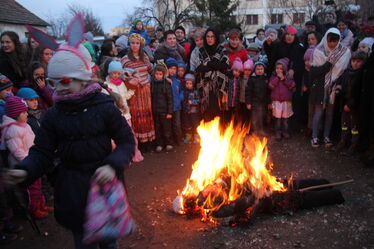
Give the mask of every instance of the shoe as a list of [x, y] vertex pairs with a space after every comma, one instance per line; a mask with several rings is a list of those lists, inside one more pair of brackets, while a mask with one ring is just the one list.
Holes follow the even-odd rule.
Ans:
[[167, 145], [166, 147], [166, 151], [170, 151], [173, 150], [173, 146], [171, 145]]
[[17, 234], [11, 233], [7, 234], [9, 233], [0, 233], [0, 244], [5, 245], [3, 244], [7, 244], [17, 239]]
[[311, 144], [313, 148], [318, 148], [319, 147], [319, 143], [318, 138], [312, 138], [311, 140]]
[[280, 141], [282, 137], [282, 135], [281, 131], [276, 131], [275, 137], [277, 141]]
[[50, 212], [54, 211], [54, 207], [45, 205], [45, 206], [42, 207], [41, 210], [46, 212]]
[[5, 226], [3, 231], [8, 234], [12, 234], [21, 232], [23, 230], [23, 226], [21, 225], [19, 225], [11, 223]]
[[38, 210], [31, 211], [31, 214], [34, 218], [39, 219], [45, 218], [49, 215], [48, 212], [43, 211], [38, 209]]
[[288, 132], [282, 131], [282, 136], [287, 139], [291, 137], [290, 136]]
[[324, 144], [326, 148], [329, 148], [333, 146], [333, 144], [329, 137], [325, 137], [324, 140]]
[[161, 147], [163, 146], [157, 146], [156, 148], [156, 152], [161, 152], [163, 148]]

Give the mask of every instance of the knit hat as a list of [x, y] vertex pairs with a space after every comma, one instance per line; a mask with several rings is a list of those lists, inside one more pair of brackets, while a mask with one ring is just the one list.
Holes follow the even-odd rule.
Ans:
[[159, 25], [156, 29], [156, 31], [162, 31], [163, 33], [163, 28], [160, 26]]
[[28, 109], [27, 105], [23, 99], [19, 97], [15, 96], [10, 96], [6, 99], [5, 106], [5, 114], [9, 117], [15, 119], [17, 119], [19, 115], [23, 112], [27, 111]]
[[363, 39], [359, 44], [366, 44], [369, 49], [369, 51], [372, 47], [374, 42], [374, 38], [372, 37], [367, 37]]
[[285, 58], [278, 59], [276, 63], [277, 64], [275, 65], [280, 64], [283, 66], [283, 71], [285, 74], [288, 70], [289, 59], [287, 57], [283, 57]]
[[305, 24], [305, 26], [317, 26], [315, 22], [313, 21], [307, 21]]
[[229, 39], [230, 38], [234, 37], [238, 37], [240, 38], [241, 33], [239, 29], [231, 29], [228, 34]]
[[266, 67], [265, 63], [261, 61], [257, 61], [254, 65], [254, 70], [255, 70], [257, 66], [262, 65], [265, 69]]
[[128, 46], [128, 37], [126, 35], [122, 35], [115, 41], [115, 45], [121, 47], [123, 49], [127, 48]]
[[177, 30], [182, 30], [185, 35], [186, 33], [185, 28], [182, 26], [177, 26], [179, 27], [175, 28], [174, 32]]
[[249, 43], [248, 47], [247, 45], [247, 50], [254, 50], [258, 52], [259, 50], [259, 48], [257, 44], [253, 42], [251, 43]]
[[311, 58], [314, 50], [315, 48], [315, 46], [311, 47], [309, 47], [306, 51], [304, 55], [304, 61], [310, 61]]
[[189, 73], [185, 75], [185, 81], [192, 81], [194, 84], [195, 80], [195, 76], [192, 74]]
[[266, 29], [265, 34], [266, 38], [270, 33], [273, 33], [277, 35], [279, 33], [273, 28], [268, 28], [269, 29]]
[[180, 67], [185, 69], [183, 70], [186, 70], [186, 64], [182, 61], [178, 61], [177, 64], [178, 64], [177, 67], [180, 68]]
[[143, 21], [139, 18], [135, 18], [133, 22], [133, 24], [135, 27], [138, 22], [142, 22]]
[[243, 71], [243, 64], [240, 58], [236, 57], [233, 62], [231, 69], [232, 70], [236, 69], [240, 71]]
[[243, 70], [253, 70], [254, 68], [254, 64], [252, 60], [250, 59], [246, 60], [243, 64]]
[[296, 35], [297, 33], [297, 29], [291, 25], [289, 25], [287, 26], [285, 31], [287, 32], [285, 33], [292, 34]]
[[91, 43], [94, 43], [94, 37], [92, 33], [91, 32], [87, 32], [83, 34], [83, 38], [87, 40]]
[[365, 52], [361, 51], [356, 51], [352, 53], [351, 59], [359, 59], [365, 61], [367, 58], [367, 54]]
[[17, 92], [16, 96], [17, 96], [26, 100], [37, 98], [39, 98], [38, 94], [31, 88], [20, 88]]
[[94, 49], [91, 43], [87, 42], [86, 42], [82, 44], [88, 51], [91, 57], [92, 62], [96, 62], [96, 54]]
[[13, 84], [10, 80], [9, 78], [8, 78], [4, 75], [0, 73], [0, 91], [1, 91], [12, 86], [13, 86]]
[[170, 57], [165, 61], [165, 65], [166, 64], [168, 68], [174, 66], [178, 67], [178, 63], [174, 58]]
[[109, 64], [108, 69], [108, 73], [115, 72], [121, 72], [122, 74], [123, 69], [121, 63], [118, 61], [111, 61]]

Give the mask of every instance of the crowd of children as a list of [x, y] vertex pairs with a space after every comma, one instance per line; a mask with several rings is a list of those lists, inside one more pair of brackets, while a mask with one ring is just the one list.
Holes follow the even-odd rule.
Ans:
[[[258, 136], [270, 136], [272, 130], [276, 140], [287, 139], [300, 128], [309, 131], [312, 147], [319, 147], [322, 141], [327, 148], [334, 145], [332, 135], [336, 135], [338, 143], [332, 148], [343, 155], [350, 156], [358, 152], [369, 151], [373, 145], [373, 70], [374, 19], [370, 17], [368, 25], [362, 25], [366, 32], [352, 32], [345, 23], [340, 21], [320, 34], [319, 23], [306, 22], [316, 28], [299, 37], [297, 29], [289, 24], [280, 30], [271, 29], [259, 30], [253, 42], [248, 42], [239, 29], [232, 29], [227, 34], [227, 39], [223, 39], [213, 28], [195, 28], [188, 38], [183, 27], [179, 27], [174, 31], [170, 30], [152, 39], [145, 32], [140, 18], [135, 20], [133, 29], [128, 38], [122, 36], [116, 41], [109, 39], [104, 42], [100, 55], [96, 61], [97, 52], [87, 39], [79, 48], [84, 56], [88, 56], [90, 64], [84, 63], [84, 70], [78, 72], [73, 64], [63, 69], [45, 66], [48, 60], [31, 61], [29, 66], [23, 64], [27, 59], [19, 59], [21, 46], [14, 32], [4, 31], [1, 36], [0, 67], [0, 98], [1, 140], [3, 164], [12, 169], [27, 156], [41, 125], [42, 116], [57, 104], [62, 109], [55, 109], [62, 115], [74, 115], [75, 106], [104, 105], [109, 99], [102, 97], [93, 98], [94, 104], [84, 97], [99, 91], [115, 96], [117, 107], [131, 128], [115, 124], [122, 129], [135, 135], [135, 152], [131, 162], [139, 162], [149, 150], [170, 152], [181, 143], [198, 143], [199, 139], [196, 130], [201, 120], [210, 120], [218, 115], [224, 123], [232, 122], [251, 126], [251, 131]], [[30, 211], [35, 218], [45, 218], [53, 208], [46, 205], [42, 190], [42, 178], [38, 177], [26, 190], [28, 194]], [[64, 83], [73, 85], [76, 79], [102, 82], [83, 87], [77, 83], [77, 94], [71, 93], [71, 89], [61, 89], [56, 93], [56, 87]], [[2, 241], [13, 240], [15, 228], [10, 229], [7, 222], [0, 222]], [[71, 49], [67, 48], [56, 53], [71, 60]], [[124, 149], [114, 138], [112, 148]], [[72, 101], [71, 107], [63, 104], [67, 97]], [[0, 183], [0, 201], [2, 202], [4, 191]], [[338, 130], [334, 125], [337, 119], [341, 121]], [[95, 126], [98, 130], [104, 129], [101, 123]], [[101, 108], [95, 115], [104, 115]], [[57, 140], [64, 134], [54, 134]], [[55, 126], [63, 130], [62, 123]], [[79, 79], [83, 71], [85, 78]], [[58, 120], [53, 120], [49, 117], [51, 124]], [[114, 131], [113, 136], [120, 136]]]

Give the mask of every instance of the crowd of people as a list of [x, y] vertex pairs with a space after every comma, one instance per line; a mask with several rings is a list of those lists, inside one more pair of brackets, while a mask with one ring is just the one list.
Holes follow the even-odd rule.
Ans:
[[[253, 39], [245, 38], [239, 28], [220, 34], [212, 27], [194, 27], [188, 32], [181, 26], [167, 32], [158, 27], [153, 37], [147, 33], [140, 19], [136, 19], [129, 34], [104, 40], [100, 48], [93, 42], [93, 36], [90, 32], [84, 33], [79, 55], [89, 59], [61, 67], [62, 60], [71, 60], [70, 47], [57, 52], [47, 46], [42, 46], [31, 35], [23, 45], [14, 31], [1, 32], [0, 67], [0, 106], [2, 167], [26, 166], [33, 159], [42, 164], [48, 164], [37, 156], [40, 152], [33, 144], [55, 147], [60, 153], [53, 161], [58, 165], [58, 160], [72, 159], [71, 164], [89, 162], [94, 151], [78, 152], [78, 148], [68, 146], [72, 143], [83, 145], [90, 142], [93, 135], [105, 129], [111, 131], [113, 150], [123, 151], [125, 138], [117, 132], [134, 133], [135, 142], [126, 141], [126, 146], [135, 146], [134, 153], [127, 153], [133, 163], [142, 161], [145, 154], [151, 152], [171, 151], [181, 143], [199, 143], [199, 138], [196, 129], [201, 120], [209, 121], [219, 116], [223, 127], [233, 121], [235, 125], [251, 125], [251, 132], [258, 136], [274, 136], [279, 142], [301, 131], [309, 136], [313, 149], [322, 145], [344, 156], [352, 156], [369, 151], [362, 159], [369, 165], [373, 163], [374, 118], [374, 56], [372, 52], [374, 41], [374, 17], [368, 18], [367, 23], [358, 25], [347, 19], [336, 20], [336, 13], [326, 13], [324, 23], [317, 18], [307, 22], [304, 29], [298, 29], [291, 25], [286, 25], [277, 30], [273, 28], [259, 29]], [[29, 171], [33, 183], [26, 188], [29, 204], [29, 211], [36, 218], [44, 218], [54, 209], [46, 204], [39, 170]], [[6, 206], [4, 186], [0, 185], [0, 243], [14, 240], [21, 227], [11, 223], [11, 211]], [[84, 98], [87, 94], [98, 91], [111, 95], [114, 99], [116, 106], [129, 126], [121, 127], [109, 105], [106, 115], [103, 108], [90, 112], [90, 107], [109, 102], [110, 98], [98, 97]], [[106, 150], [107, 138], [100, 133], [97, 143], [97, 158]], [[74, 119], [76, 105], [91, 114], [78, 122]], [[60, 216], [61, 223], [74, 226], [79, 221]], [[67, 137], [63, 134], [53, 134], [60, 129], [69, 129], [76, 136]], [[75, 80], [100, 83], [81, 87]], [[61, 86], [65, 84], [80, 90], [76, 93]], [[91, 122], [92, 127], [80, 127], [80, 122]], [[112, 119], [113, 123], [108, 127], [101, 120]], [[119, 164], [115, 159], [107, 159], [114, 164]], [[109, 172], [109, 168], [102, 168], [101, 172]], [[59, 199], [60, 204], [70, 199]], [[34, 136], [39, 133], [43, 133], [40, 138]], [[46, 112], [57, 105], [56, 109]], [[83, 193], [71, 193], [76, 196]], [[66, 104], [66, 99], [73, 100]]]

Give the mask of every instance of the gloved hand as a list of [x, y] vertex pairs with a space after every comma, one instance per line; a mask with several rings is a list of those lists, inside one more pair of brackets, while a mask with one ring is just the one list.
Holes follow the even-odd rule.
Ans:
[[109, 165], [105, 165], [98, 168], [95, 173], [96, 175], [96, 180], [101, 184], [105, 184], [110, 182], [114, 179], [115, 175], [115, 170]]
[[5, 185], [12, 186], [22, 182], [26, 179], [27, 175], [27, 171], [23, 170], [14, 169], [10, 170], [7, 170], [2, 176], [2, 181], [3, 181]]

